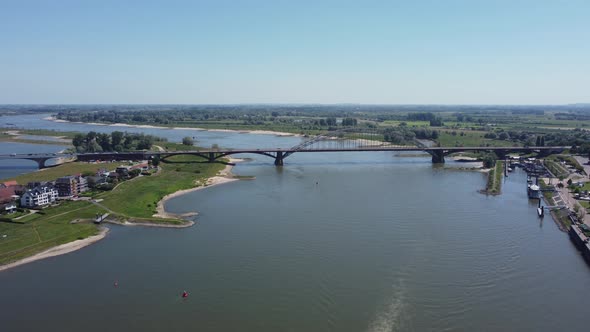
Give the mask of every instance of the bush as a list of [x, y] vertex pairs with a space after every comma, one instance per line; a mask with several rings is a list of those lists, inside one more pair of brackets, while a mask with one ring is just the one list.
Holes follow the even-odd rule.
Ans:
[[185, 145], [191, 146], [195, 143], [194, 142], [192, 138], [187, 136], [182, 139], [182, 144]]

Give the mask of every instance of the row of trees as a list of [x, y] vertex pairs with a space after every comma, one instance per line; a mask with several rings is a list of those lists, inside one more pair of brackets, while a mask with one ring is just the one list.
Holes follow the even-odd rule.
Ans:
[[413, 144], [414, 139], [430, 139], [434, 140], [438, 139], [439, 135], [439, 131], [426, 128], [410, 128], [402, 126], [400, 127], [394, 127], [386, 128], [383, 132], [384, 140], [396, 144]]
[[77, 152], [81, 153], [88, 152], [111, 152], [116, 151], [118, 152], [136, 150], [146, 150], [150, 149], [155, 141], [164, 141], [165, 139], [160, 138], [150, 135], [146, 135], [142, 133], [132, 133], [116, 131], [109, 134], [107, 133], [99, 133], [92, 131], [85, 134], [76, 134], [72, 140], [72, 143]]

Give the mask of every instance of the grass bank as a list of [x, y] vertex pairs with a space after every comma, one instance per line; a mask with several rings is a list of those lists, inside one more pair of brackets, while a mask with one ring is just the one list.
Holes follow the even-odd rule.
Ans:
[[[120, 184], [117, 188], [110, 192], [103, 194], [100, 198], [104, 199], [101, 204], [118, 214], [124, 217], [132, 219], [137, 218], [159, 222], [164, 220], [152, 217], [156, 212], [157, 203], [165, 196], [180, 190], [191, 189], [200, 183], [204, 183], [206, 179], [214, 176], [226, 166], [220, 163], [209, 163], [198, 157], [192, 156], [175, 156], [170, 158], [165, 162], [160, 163], [161, 171], [156, 175], [140, 177]], [[180, 222], [178, 220], [170, 222]]]
[[488, 179], [485, 192], [486, 194], [497, 195], [501, 194], [501, 186], [503, 174], [503, 162], [498, 159], [494, 168], [489, 171], [488, 175]]
[[98, 233], [97, 227], [91, 223], [79, 223], [73, 224], [69, 222], [78, 219], [92, 219], [98, 213], [104, 213], [104, 210], [87, 202], [80, 201], [76, 202], [64, 202], [58, 206], [47, 208], [37, 213], [29, 215], [13, 222], [0, 222], [0, 266], [35, 254], [56, 246], [94, 235]]
[[[187, 223], [182, 220], [157, 218], [151, 217], [156, 211], [157, 203], [165, 196], [180, 190], [189, 189], [205, 183], [207, 179], [214, 176], [226, 166], [221, 163], [209, 163], [195, 156], [175, 156], [160, 164], [161, 170], [157, 173], [150, 176], [141, 176], [122, 183], [110, 192], [97, 193], [94, 197], [104, 199], [98, 203], [87, 201], [64, 201], [60, 205], [46, 208], [34, 214], [26, 215], [17, 220], [6, 218], [0, 220], [0, 266], [28, 257], [56, 246], [98, 234], [99, 230], [91, 221], [97, 214], [111, 213], [111, 216], [122, 221], [156, 224], [177, 225]], [[14, 178], [20, 182], [51, 180], [61, 176], [105, 167], [110, 170], [114, 169], [119, 163], [100, 164], [72, 163]], [[79, 223], [70, 223], [73, 221], [86, 221]]]
[[[69, 145], [71, 145], [71, 140], [76, 133], [74, 132], [67, 132], [39, 129], [24, 129], [4, 128], [0, 128], [0, 142], [13, 142], [35, 144]], [[63, 138], [63, 141], [48, 140], [44, 138], [48, 136], [59, 138]], [[29, 137], [25, 138], [21, 135], [28, 135]], [[38, 135], [38, 139], [34, 138]]]

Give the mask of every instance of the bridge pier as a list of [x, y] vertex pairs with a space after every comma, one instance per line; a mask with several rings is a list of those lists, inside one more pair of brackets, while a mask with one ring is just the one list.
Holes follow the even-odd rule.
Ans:
[[498, 150], [494, 151], [494, 152], [498, 158], [499, 159], [506, 159], [508, 154], [508, 151], [504, 150]]
[[49, 159], [41, 158], [37, 158], [35, 159], [31, 159], [38, 163], [38, 169], [42, 169], [47, 168], [46, 164], [44, 163]]
[[208, 160], [210, 163], [214, 162], [216, 158], [215, 157], [215, 153], [213, 152], [209, 152], [208, 155]]
[[282, 151], [278, 151], [276, 154], [274, 165], [277, 166], [283, 166], [284, 164], [283, 159], [284, 161], [284, 153]]
[[431, 151], [432, 159], [432, 163], [445, 163], [444, 155], [445, 157], [445, 155], [443, 151], [441, 150]]

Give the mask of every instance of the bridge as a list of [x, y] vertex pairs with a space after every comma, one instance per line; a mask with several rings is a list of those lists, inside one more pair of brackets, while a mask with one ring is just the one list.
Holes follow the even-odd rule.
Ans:
[[149, 160], [157, 157], [163, 160], [176, 155], [192, 155], [201, 157], [210, 162], [214, 162], [226, 156], [241, 154], [258, 154], [273, 158], [275, 166], [282, 166], [285, 159], [295, 153], [361, 152], [389, 151], [393, 152], [412, 151], [425, 152], [431, 155], [433, 163], [445, 163], [445, 156], [453, 153], [470, 151], [477, 152], [481, 151], [494, 152], [502, 159], [510, 152], [528, 153], [535, 152], [541, 155], [548, 155], [552, 153], [558, 153], [570, 148], [566, 146], [536, 146], [494, 147], [486, 146], [464, 147], [438, 147], [428, 146], [417, 140], [413, 141], [415, 145], [397, 145], [382, 141], [384, 135], [375, 130], [371, 131], [336, 131], [312, 137], [295, 146], [288, 148], [247, 148], [241, 149], [219, 148], [201, 149], [182, 151], [144, 151], [83, 153], [71, 154], [48, 153], [36, 154], [18, 154], [0, 155], [0, 160], [13, 159], [26, 159], [36, 161], [40, 168], [53, 167], [45, 162], [51, 159], [56, 159], [57, 164], [74, 160], [85, 161], [106, 160], [110, 161], [133, 160]]
[[[372, 152], [383, 151], [400, 152], [404, 151], [425, 152], [431, 154], [433, 163], [445, 163], [445, 156], [453, 153], [470, 151], [477, 152], [481, 151], [494, 152], [501, 158], [512, 152], [526, 153], [535, 152], [544, 155], [561, 152], [569, 147], [565, 146], [539, 147], [432, 147], [392, 146], [384, 145], [383, 146], [352, 148], [354, 147], [332, 148], [300, 149], [291, 148], [285, 149], [278, 148], [262, 149], [205, 149], [181, 151], [138, 151], [115, 153], [111, 152], [101, 153], [55, 154], [22, 154], [0, 155], [0, 160], [13, 159], [26, 159], [35, 161], [39, 164], [39, 168], [53, 167], [67, 161], [62, 160], [93, 161], [97, 160], [108, 161], [114, 160], [118, 161], [125, 160], [149, 160], [157, 157], [163, 160], [176, 155], [194, 155], [205, 159], [210, 162], [214, 162], [226, 156], [241, 154], [258, 154], [273, 158], [276, 166], [284, 165], [284, 159], [295, 153], [318, 153], [341, 152]], [[55, 157], [63, 161], [54, 165], [46, 165], [46, 161]]]
[[[77, 154], [51, 153], [31, 153], [27, 154], [13, 153], [11, 154], [0, 154], [0, 160], [24, 159], [31, 160], [37, 162], [39, 169], [54, 167], [67, 162], [75, 161], [77, 158]], [[52, 159], [55, 159], [55, 163], [49, 166], [46, 162]]]

